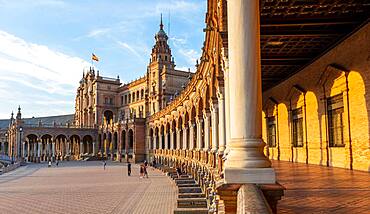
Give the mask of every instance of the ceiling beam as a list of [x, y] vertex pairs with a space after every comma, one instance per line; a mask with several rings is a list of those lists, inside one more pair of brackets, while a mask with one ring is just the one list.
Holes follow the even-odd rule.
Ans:
[[335, 31], [333, 30], [311, 30], [313, 31], [306, 30], [302, 30], [296, 29], [298, 30], [272, 30], [270, 29], [268, 30], [261, 28], [261, 37], [271, 37], [275, 36], [282, 37], [282, 36], [289, 37], [337, 37], [342, 35], [346, 33], [341, 31], [344, 31], [342, 30]]
[[350, 25], [357, 24], [362, 22], [366, 19], [362, 17], [348, 17], [342, 18], [344, 17], [337, 18], [333, 17], [329, 18], [317, 18], [319, 17], [311, 18], [304, 17], [300, 18], [267, 18], [261, 17], [261, 27], [279, 27], [302, 26], [333, 25]]
[[301, 65], [306, 63], [312, 59], [310, 58], [262, 58], [261, 60], [261, 64], [264, 65]]
[[267, 81], [271, 82], [280, 81], [284, 78], [280, 77], [263, 77], [262, 75], [262, 81]]

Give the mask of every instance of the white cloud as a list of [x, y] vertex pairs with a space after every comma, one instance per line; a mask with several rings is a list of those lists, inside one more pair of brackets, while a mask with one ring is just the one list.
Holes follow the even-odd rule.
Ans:
[[191, 69], [188, 67], [177, 67], [174, 69], [188, 72], [188, 69]]
[[[89, 63], [80, 58], [67, 55], [51, 49], [46, 46], [28, 42], [22, 39], [3, 31], [0, 31], [0, 84], [1, 100], [4, 102], [16, 102], [16, 105], [24, 102], [30, 112], [35, 111], [43, 102], [47, 102], [53, 105], [53, 109], [43, 108], [45, 110], [44, 114], [50, 115], [50, 112], [64, 112], [66, 105], [72, 109], [66, 109], [73, 112], [73, 103], [75, 91], [81, 76], [83, 68], [89, 66]], [[58, 102], [50, 103], [51, 97], [55, 100], [61, 100]], [[6, 109], [0, 108], [0, 111], [11, 111], [11, 109]], [[35, 94], [39, 95], [36, 99]]]
[[201, 4], [198, 3], [181, 0], [177, 0], [175, 1], [171, 1], [170, 3], [166, 2], [161, 2], [156, 5], [156, 11], [157, 13], [161, 13], [165, 11], [171, 11], [171, 13], [178, 13], [178, 12], [182, 13], [186, 13], [190, 11], [195, 11], [200, 9], [201, 8]]
[[179, 49], [179, 53], [183, 55], [188, 63], [192, 65], [195, 65], [197, 59], [199, 59], [201, 54], [195, 50], [193, 49]]
[[123, 48], [128, 50], [136, 56], [142, 61], [144, 61], [143, 56], [139, 54], [140, 53], [136, 51], [133, 47], [128, 44], [124, 42], [118, 41], [117, 44], [118, 42], [119, 46]]
[[62, 0], [39, 0], [35, 1], [23, 0], [12, 1], [6, 0], [0, 0], [0, 7], [16, 8], [20, 6], [23, 7], [41, 7], [39, 6], [46, 7], [44, 6], [51, 7], [58, 7], [58, 8], [67, 6], [66, 5], [66, 2]]
[[87, 37], [96, 37], [100, 36], [105, 35], [112, 29], [109, 28], [103, 28], [99, 29], [95, 29], [91, 31], [87, 34]]

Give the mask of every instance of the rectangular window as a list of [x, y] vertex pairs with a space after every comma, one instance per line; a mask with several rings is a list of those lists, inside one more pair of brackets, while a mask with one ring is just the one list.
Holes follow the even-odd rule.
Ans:
[[338, 147], [345, 146], [344, 140], [343, 129], [344, 131], [343, 120], [344, 109], [343, 102], [343, 95], [341, 94], [328, 98], [327, 100], [328, 120], [329, 142], [329, 146], [332, 147]]
[[123, 94], [121, 97], [121, 105], [123, 105]]
[[303, 145], [303, 119], [302, 108], [300, 108], [292, 110], [292, 141], [293, 147], [302, 147]]
[[267, 122], [268, 134], [267, 139], [269, 147], [276, 147], [276, 127], [275, 116], [272, 116], [267, 118]]
[[109, 104], [111, 104], [112, 106], [113, 102], [113, 98], [109, 98]]
[[104, 98], [104, 104], [108, 104], [108, 98]]
[[125, 95], [124, 100], [125, 100], [125, 104], [127, 104], [127, 95]]

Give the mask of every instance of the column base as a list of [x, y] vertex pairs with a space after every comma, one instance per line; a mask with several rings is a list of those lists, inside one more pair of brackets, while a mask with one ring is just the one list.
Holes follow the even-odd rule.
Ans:
[[273, 168], [245, 168], [241, 169], [225, 168], [224, 171], [224, 182], [226, 183], [243, 184], [249, 183], [258, 184], [275, 184], [276, 180], [276, 177], [275, 172]]

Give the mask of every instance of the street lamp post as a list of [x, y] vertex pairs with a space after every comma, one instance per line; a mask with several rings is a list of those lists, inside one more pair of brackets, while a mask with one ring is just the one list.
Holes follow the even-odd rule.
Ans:
[[17, 160], [19, 157], [22, 161], [22, 156], [25, 155], [21, 152], [25, 152], [21, 150], [22, 146], [21, 148], [22, 142], [22, 135], [23, 129], [21, 126], [19, 129], [20, 134], [19, 135], [19, 143], [17, 147]]
[[126, 158], [126, 162], [130, 161], [129, 160], [129, 146], [126, 145], [128, 145], [128, 141], [126, 141], [128, 133], [128, 125], [129, 119], [130, 118], [126, 117], [126, 125], [125, 123], [126, 130], [125, 139], [126, 137], [125, 142], [126, 142], [125, 144]]
[[[4, 144], [4, 149], [3, 147], [4, 151], [3, 150], [4, 155], [6, 155], [7, 157], [8, 153], [6, 150], [8, 150], [9, 146], [8, 139], [8, 133], [5, 133], [5, 143], [7, 144]], [[7, 145], [6, 148], [5, 150], [5, 145]]]

